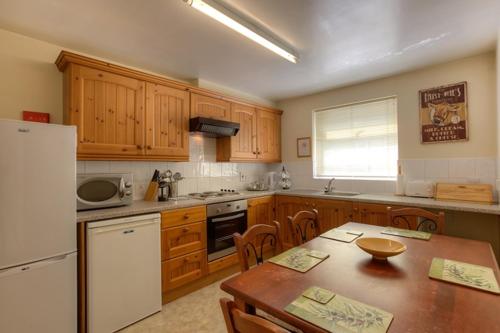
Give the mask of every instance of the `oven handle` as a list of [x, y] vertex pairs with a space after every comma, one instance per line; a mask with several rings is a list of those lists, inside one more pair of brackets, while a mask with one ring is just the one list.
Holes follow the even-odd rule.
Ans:
[[209, 221], [214, 223], [221, 222], [222, 222], [238, 218], [243, 217], [244, 217], [245, 214], [244, 213], [240, 213], [240, 214], [230, 216], [219, 218], [213, 218]]

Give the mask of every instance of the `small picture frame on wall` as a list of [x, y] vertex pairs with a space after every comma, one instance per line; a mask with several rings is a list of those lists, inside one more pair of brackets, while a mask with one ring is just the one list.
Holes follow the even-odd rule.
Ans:
[[301, 158], [304, 157], [311, 157], [311, 138], [309, 137], [304, 137], [300, 138], [297, 138], [297, 157]]

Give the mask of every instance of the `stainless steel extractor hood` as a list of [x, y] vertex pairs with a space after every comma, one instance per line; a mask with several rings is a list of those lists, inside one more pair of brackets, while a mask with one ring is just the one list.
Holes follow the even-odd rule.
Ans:
[[240, 127], [239, 123], [225, 121], [208, 118], [201, 117], [198, 117], [190, 119], [190, 132], [199, 132], [205, 136], [216, 137], [235, 136], [238, 132]]

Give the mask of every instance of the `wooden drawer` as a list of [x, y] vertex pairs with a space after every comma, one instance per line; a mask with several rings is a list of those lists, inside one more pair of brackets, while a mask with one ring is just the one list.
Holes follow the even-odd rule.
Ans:
[[174, 289], [195, 280], [207, 275], [207, 253], [205, 249], [197, 252], [162, 262], [162, 290], [163, 292]]
[[196, 222], [201, 222], [206, 220], [206, 206], [198, 206], [187, 208], [177, 209], [169, 211], [165, 211], [161, 213], [162, 219], [162, 228], [173, 227], [179, 226]]
[[196, 223], [190, 224], [177, 227], [169, 228], [162, 230], [161, 236], [162, 250], [162, 260], [170, 259], [196, 251], [198, 251], [206, 248], [206, 222], [198, 222]]

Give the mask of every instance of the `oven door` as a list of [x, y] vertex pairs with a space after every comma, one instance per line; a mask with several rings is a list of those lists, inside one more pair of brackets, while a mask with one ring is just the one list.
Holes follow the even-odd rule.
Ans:
[[93, 209], [98, 208], [114, 206], [121, 204], [125, 195], [125, 182], [123, 177], [104, 177], [89, 177], [79, 180], [77, 190], [77, 210]]
[[247, 228], [247, 214], [246, 210], [241, 212], [233, 213], [207, 218], [207, 233], [208, 261], [212, 261], [235, 252], [235, 248], [234, 244], [233, 235], [236, 231], [241, 234], [245, 232]]

